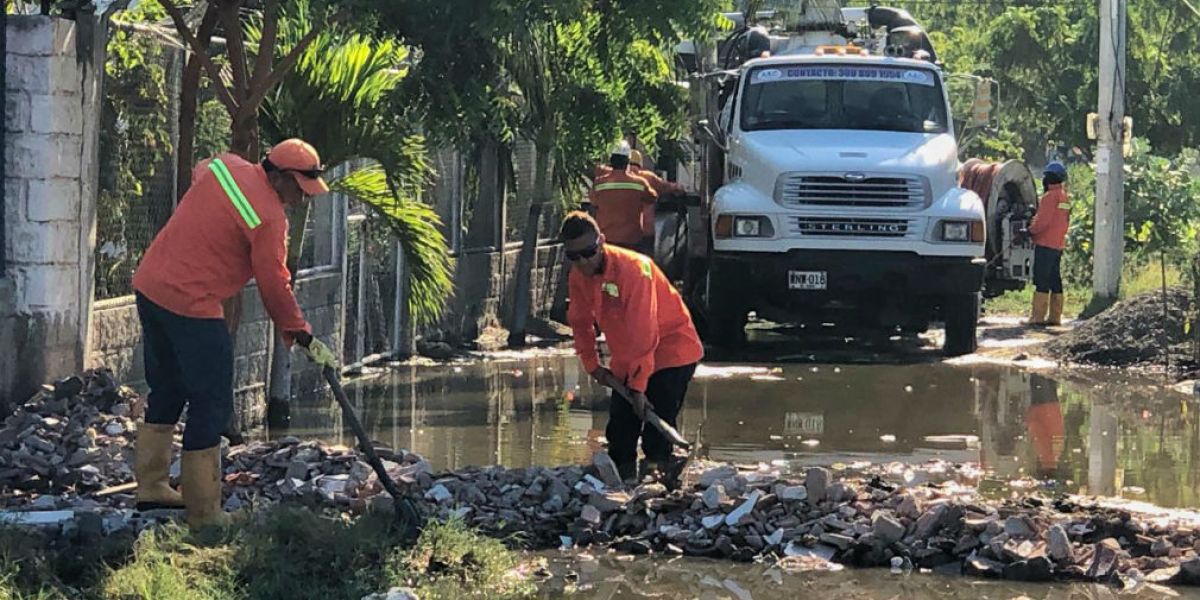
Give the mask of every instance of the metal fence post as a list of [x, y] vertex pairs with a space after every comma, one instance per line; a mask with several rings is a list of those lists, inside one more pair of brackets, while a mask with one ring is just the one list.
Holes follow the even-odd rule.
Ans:
[[414, 340], [413, 329], [408, 308], [410, 288], [407, 260], [401, 243], [397, 241], [395, 245], [395, 259], [396, 263], [395, 276], [395, 303], [393, 309], [393, 335], [392, 346], [394, 354], [402, 359], [411, 356], [414, 352]]

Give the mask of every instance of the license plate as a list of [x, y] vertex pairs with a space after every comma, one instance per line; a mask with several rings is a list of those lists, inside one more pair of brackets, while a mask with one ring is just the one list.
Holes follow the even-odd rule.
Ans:
[[826, 290], [828, 284], [826, 271], [789, 271], [788, 277], [789, 289], [796, 290]]
[[809, 436], [820, 435], [824, 434], [824, 421], [823, 414], [819, 413], [789, 412], [785, 414], [784, 431], [785, 435], [805, 435]]

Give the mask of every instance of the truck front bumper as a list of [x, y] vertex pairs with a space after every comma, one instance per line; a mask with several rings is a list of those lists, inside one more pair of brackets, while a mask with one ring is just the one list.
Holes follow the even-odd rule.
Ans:
[[[986, 260], [978, 258], [962, 257], [923, 256], [905, 252], [872, 252], [792, 250], [786, 253], [717, 252], [713, 254], [711, 285], [730, 286], [750, 294], [778, 299], [789, 298], [817, 302], [874, 294], [885, 294], [894, 298], [898, 296], [919, 297], [979, 292], [983, 285]], [[793, 271], [826, 273], [826, 290], [792, 290], [789, 286], [789, 275]]]

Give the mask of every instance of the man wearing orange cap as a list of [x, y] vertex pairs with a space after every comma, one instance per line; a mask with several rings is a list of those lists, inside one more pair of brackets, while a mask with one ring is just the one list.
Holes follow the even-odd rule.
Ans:
[[[193, 183], [147, 251], [132, 280], [143, 333], [146, 380], [150, 389], [144, 423], [139, 427], [135, 463], [139, 510], [184, 507], [191, 527], [226, 522], [222, 507], [220, 437], [233, 412], [233, 350], [221, 303], [239, 293], [253, 276], [269, 316], [284, 334], [285, 343], [298, 342], [313, 361], [325, 366], [336, 366], [336, 358], [330, 349], [312, 336], [291, 289], [286, 260], [287, 219], [284, 208], [328, 191], [317, 150], [298, 138], [279, 143], [259, 165], [228, 152], [202, 162], [193, 170]], [[186, 405], [189, 413], [184, 433], [181, 477], [182, 495], [169, 486], [173, 431]]]

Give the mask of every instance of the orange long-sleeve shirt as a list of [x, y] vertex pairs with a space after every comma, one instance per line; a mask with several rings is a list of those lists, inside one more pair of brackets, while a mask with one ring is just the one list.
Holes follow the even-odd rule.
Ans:
[[[634, 174], [645, 179], [655, 191], [658, 198], [682, 192], [684, 188], [680, 184], [668, 181], [659, 176], [656, 172], [647, 169], [635, 168]], [[643, 235], [647, 237], [655, 235], [654, 226], [656, 218], [655, 204], [648, 204], [643, 206]]]
[[628, 246], [638, 245], [646, 231], [653, 231], [652, 223], [648, 227], [644, 222], [643, 208], [647, 205], [653, 206], [657, 195], [646, 179], [624, 170], [613, 170], [596, 177], [589, 199], [596, 208], [596, 219], [601, 231], [609, 241]]
[[134, 288], [155, 303], [176, 314], [196, 318], [224, 318], [222, 302], [240, 292], [251, 278], [255, 279], [268, 314], [281, 331], [311, 331], [292, 292], [286, 261], [287, 219], [282, 202], [271, 185], [263, 168], [232, 154], [224, 154], [198, 164], [193, 173], [193, 182], [168, 222], [155, 238], [136, 271], [133, 281]]
[[647, 257], [625, 249], [605, 245], [603, 271], [593, 276], [584, 275], [574, 268], [569, 275], [570, 306], [567, 319], [573, 331], [575, 351], [589, 374], [600, 366], [594, 323], [604, 332], [611, 354], [610, 370], [632, 390], [644, 392], [650, 377], [655, 371], [697, 363], [703, 356], [703, 349], [684, 301], [657, 266]]
[[1061, 251], [1065, 246], [1065, 240], [1070, 220], [1070, 202], [1066, 192], [1060, 184], [1051, 184], [1039, 202], [1039, 207], [1029, 228], [1033, 241], [1037, 245]]

